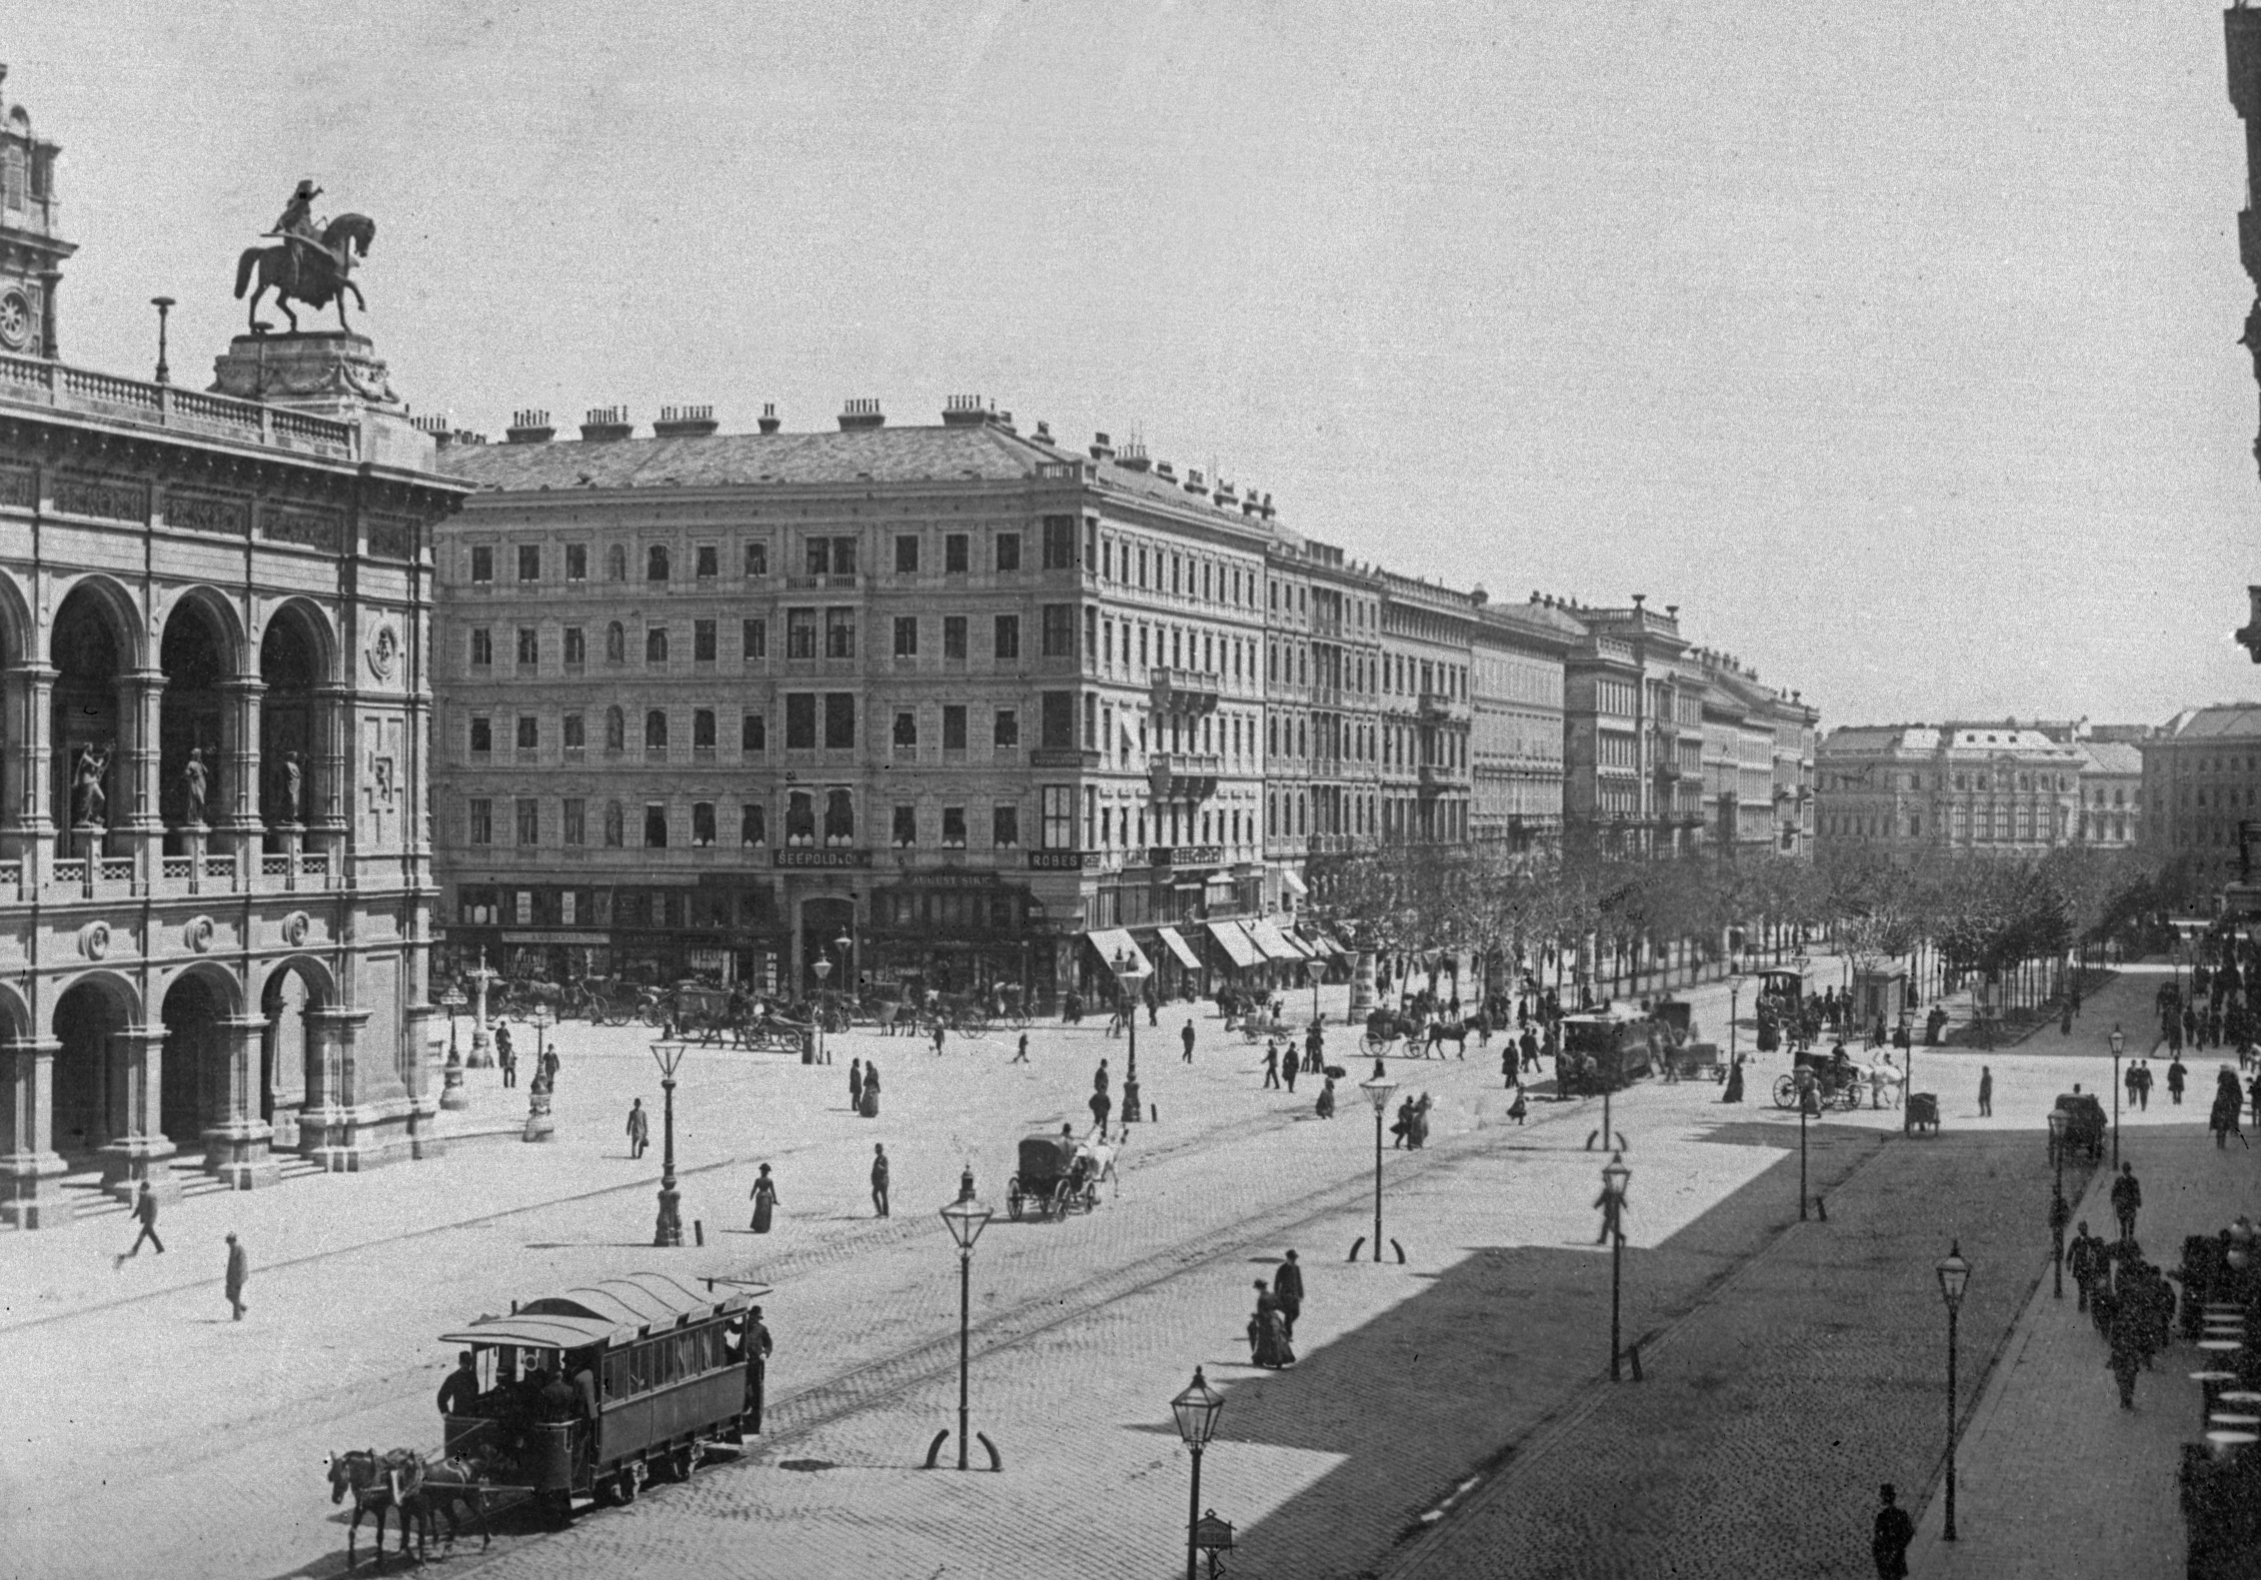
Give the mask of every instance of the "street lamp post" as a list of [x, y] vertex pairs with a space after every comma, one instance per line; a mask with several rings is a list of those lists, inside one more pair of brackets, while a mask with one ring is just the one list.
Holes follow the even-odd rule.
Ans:
[[959, 1197], [939, 1211], [961, 1255], [961, 1299], [960, 1378], [958, 1417], [958, 1470], [969, 1469], [970, 1260], [973, 1246], [992, 1215], [992, 1209], [981, 1204], [976, 1197], [970, 1164], [961, 1176]]
[[679, 1248], [683, 1243], [675, 1160], [674, 1097], [676, 1088], [676, 1072], [689, 1046], [681, 1041], [663, 1038], [654, 1041], [651, 1050], [662, 1074], [663, 1104], [663, 1169], [659, 1193], [653, 1246]]
[[1730, 1034], [1730, 1071], [1734, 1067], [1739, 1051], [1738, 1031], [1739, 1027], [1739, 995], [1744, 978], [1740, 964], [1731, 964], [1728, 979], [1731, 995]]
[[1797, 1067], [1795, 1080], [1800, 1124], [1800, 1174], [1799, 1215], [1801, 1221], [1807, 1221], [1809, 1200], [1807, 1136], [1809, 1116], [1814, 1106], [1816, 1081], [1811, 1066], [1802, 1065]]
[[833, 943], [833, 947], [839, 954], [838, 968], [842, 987], [835, 992], [854, 995], [853, 947], [855, 942], [845, 930]]
[[471, 1050], [468, 1061], [469, 1067], [486, 1068], [495, 1064], [488, 1013], [488, 990], [499, 974], [486, 965], [482, 948], [477, 967], [468, 974], [473, 986], [472, 1002], [474, 1025]]
[[1397, 1084], [1386, 1075], [1382, 1062], [1377, 1057], [1373, 1076], [1359, 1084], [1359, 1089], [1367, 1095], [1372, 1105], [1375, 1118], [1375, 1176], [1373, 1261], [1382, 1262], [1382, 1140], [1384, 1115]]
[[2050, 1216], [2053, 1248], [2053, 1297], [2062, 1300], [2062, 1274], [2065, 1256], [2064, 1237], [2070, 1210], [2063, 1193], [2063, 1156], [2070, 1115], [2061, 1108], [2053, 1108], [2047, 1116], [2055, 1174]]
[[470, 1100], [464, 1085], [464, 1067], [460, 1051], [457, 1016], [467, 1003], [459, 987], [451, 985], [442, 997], [442, 1006], [447, 1010], [450, 1024], [449, 1050], [443, 1078], [443, 1091], [439, 1103], [443, 1109], [458, 1111], [469, 1108]]
[[1141, 1097], [1136, 1065], [1137, 1035], [1136, 1011], [1139, 1001], [1139, 991], [1147, 975], [1135, 958], [1119, 948], [1112, 962], [1128, 1026], [1128, 1051], [1122, 1101], [1122, 1123], [1126, 1126], [1136, 1120], [1140, 1110]]
[[1623, 1163], [1621, 1155], [1613, 1153], [1610, 1163], [1603, 1168], [1603, 1193], [1600, 1204], [1604, 1215], [1604, 1228], [1612, 1245], [1612, 1275], [1610, 1376], [1613, 1383], [1621, 1380], [1621, 1283], [1624, 1215], [1630, 1171]]
[[1955, 1514], [1956, 1476], [1955, 1464], [1957, 1399], [1957, 1320], [1960, 1306], [1971, 1271], [1970, 1264], [1961, 1257], [1957, 1238], [1948, 1256], [1934, 1265], [1948, 1314], [1947, 1443], [1943, 1539], [1950, 1541], [1957, 1540]]
[[1224, 1397], [1208, 1386], [1202, 1369], [1198, 1366], [1191, 1385], [1172, 1400], [1171, 1405], [1178, 1429], [1192, 1456], [1191, 1491], [1187, 1532], [1187, 1580], [1197, 1580], [1198, 1545], [1197, 1538], [1201, 1510], [1200, 1479], [1202, 1454], [1214, 1435], [1217, 1421], [1225, 1402]]
[[1312, 992], [1313, 1024], [1318, 1024], [1321, 1017], [1319, 1001], [1319, 988], [1325, 972], [1325, 963], [1314, 957], [1304, 963]]
[[824, 1051], [824, 1040], [826, 1015], [826, 983], [833, 969], [831, 959], [819, 957], [812, 965], [818, 980], [818, 993], [813, 1015], [813, 1033], [812, 1062], [820, 1065], [826, 1062]]
[[2125, 1048], [2125, 1035], [2116, 1022], [2109, 1039], [2113, 1060], [2112, 1092], [2113, 1110], [2113, 1168], [2116, 1173], [2120, 1165], [2120, 1062]]

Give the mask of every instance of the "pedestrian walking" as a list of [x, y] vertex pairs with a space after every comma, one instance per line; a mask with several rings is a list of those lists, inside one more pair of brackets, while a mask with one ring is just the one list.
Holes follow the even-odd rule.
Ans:
[[1991, 1117], [1994, 1082], [1990, 1066], [1983, 1066], [1978, 1091], [1978, 1108], [1981, 1117]]
[[1518, 1085], [1515, 1098], [1508, 1111], [1508, 1116], [1520, 1126], [1526, 1122], [1528, 1107], [1526, 1091]]
[[2140, 1069], [2141, 1059], [2132, 1062], [2123, 1073], [2122, 1080], [2128, 1109], [2132, 1111], [2136, 1108], [2138, 1091], [2141, 1083]]
[[882, 1143], [875, 1143], [875, 1155], [870, 1174], [871, 1194], [877, 1217], [886, 1218], [890, 1216], [889, 1190], [890, 1165]]
[[442, 1416], [471, 1415], [481, 1392], [475, 1352], [467, 1350], [459, 1353], [458, 1368], [447, 1377], [437, 1393], [437, 1409]]
[[852, 1112], [860, 1112], [862, 1104], [862, 1093], [865, 1079], [860, 1058], [852, 1059], [848, 1078]]
[[1911, 1517], [1897, 1505], [1895, 1485], [1887, 1483], [1880, 1486], [1881, 1506], [1874, 1519], [1871, 1550], [1879, 1580], [1903, 1580], [1909, 1573], [1906, 1554], [1915, 1534]]
[[1254, 1280], [1256, 1292], [1256, 1308], [1247, 1325], [1253, 1365], [1282, 1369], [1295, 1361], [1294, 1353], [1286, 1338], [1278, 1305], [1261, 1278]]
[[225, 1238], [228, 1249], [226, 1257], [224, 1282], [226, 1295], [232, 1309], [232, 1320], [241, 1321], [247, 1306], [242, 1296], [249, 1277], [248, 1255], [235, 1233], [229, 1232]]
[[1095, 1092], [1103, 1094], [1107, 1092], [1110, 1082], [1108, 1061], [1102, 1057], [1094, 1074], [1093, 1083]]
[[761, 1432], [766, 1380], [766, 1363], [773, 1350], [773, 1340], [763, 1321], [763, 1308], [757, 1304], [749, 1309], [739, 1341], [741, 1356], [746, 1369], [744, 1403], [746, 1431], [757, 1435]]
[[2092, 1286], [2108, 1272], [2105, 1241], [2091, 1233], [2087, 1220], [2080, 1220], [2067, 1254], [2067, 1268], [2076, 1283], [2076, 1312], [2088, 1311]]
[[139, 1231], [129, 1251], [116, 1257], [115, 1266], [121, 1269], [124, 1260], [137, 1255], [144, 1240], [152, 1244], [158, 1254], [163, 1254], [164, 1246], [156, 1231], [160, 1205], [148, 1180], [144, 1179], [140, 1183], [132, 1214], [139, 1224]]
[[879, 1112], [879, 1103], [881, 1087], [879, 1072], [875, 1060], [865, 1064], [863, 1090], [859, 1112], [863, 1118], [876, 1118]]
[[494, 1045], [496, 1060], [503, 1077], [502, 1083], [505, 1088], [516, 1087], [516, 1058], [510, 1033], [507, 1025], [499, 1023], [494, 1028]]
[[937, 1016], [933, 1024], [932, 1033], [935, 1055], [940, 1058], [944, 1051], [946, 1030], [944, 1022]]
[[2137, 1074], [2136, 1095], [2139, 1108], [2143, 1111], [2148, 1111], [2148, 1099], [2154, 1083], [2154, 1078], [2146, 1059], [2139, 1059], [2137, 1063]]
[[1196, 1038], [1196, 1034], [1190, 1017], [1182, 1028], [1181, 1039], [1183, 1050], [1183, 1062], [1192, 1064]]
[[1325, 1078], [1325, 1083], [1316, 1105], [1317, 1116], [1324, 1119], [1331, 1119], [1335, 1116], [1336, 1106], [1334, 1078], [1330, 1076]]
[[1281, 1317], [1284, 1335], [1292, 1343], [1294, 1326], [1299, 1316], [1304, 1297], [1303, 1278], [1296, 1252], [1291, 1248], [1285, 1254], [1285, 1260], [1273, 1279], [1273, 1295]]
[[774, 1210], [779, 1204], [778, 1194], [771, 1173], [771, 1165], [764, 1163], [759, 1166], [758, 1177], [750, 1194], [755, 1206], [750, 1226], [753, 1233], [764, 1234], [771, 1232]]
[[2148, 1319], [2139, 1302], [2129, 1297], [2116, 1300], [2110, 1324], [2108, 1368], [2115, 1376], [2122, 1410], [2133, 1410], [2136, 1378], [2144, 1363], [2144, 1334]]
[[1280, 1085], [1279, 1056], [1276, 1042], [1268, 1039], [1265, 1052], [1263, 1089], [1277, 1089]]
[[626, 1131], [632, 1160], [641, 1158], [648, 1146], [649, 1136], [649, 1113], [642, 1108], [640, 1097], [632, 1100], [632, 1106], [627, 1116]]
[[2123, 1243], [2132, 1241], [2135, 1237], [2135, 1227], [2142, 1200], [2140, 1184], [2133, 1173], [2132, 1163], [2125, 1163], [2120, 1177], [2113, 1182], [2109, 1196], [2119, 1224], [2120, 1238]]
[[2168, 1069], [2167, 1082], [2171, 1103], [2176, 1106], [2181, 1106], [2186, 1089], [2187, 1069], [2179, 1058], [2173, 1058]]
[[1028, 1064], [1029, 1039], [1027, 1032], [1023, 1031], [1019, 1034], [1015, 1056], [1009, 1063]]
[[1100, 1141], [1104, 1142], [1107, 1137], [1109, 1120], [1112, 1109], [1112, 1099], [1107, 1090], [1103, 1086], [1094, 1092], [1089, 1101], [1089, 1106]]
[[1302, 1061], [1291, 1041], [1284, 1053], [1280, 1063], [1286, 1090], [1292, 1094], [1295, 1088], [1296, 1081]]

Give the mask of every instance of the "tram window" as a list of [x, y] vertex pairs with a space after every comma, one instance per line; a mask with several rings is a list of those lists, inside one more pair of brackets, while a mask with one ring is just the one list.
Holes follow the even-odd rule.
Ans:
[[674, 1376], [678, 1380], [695, 1374], [699, 1369], [694, 1350], [694, 1334], [676, 1334], [673, 1339]]
[[630, 1347], [628, 1351], [628, 1392], [633, 1393], [641, 1392], [651, 1386], [650, 1345], [640, 1343]]
[[619, 1350], [606, 1355], [603, 1365], [603, 1395], [607, 1400], [620, 1398], [630, 1391], [630, 1383], [626, 1353]]

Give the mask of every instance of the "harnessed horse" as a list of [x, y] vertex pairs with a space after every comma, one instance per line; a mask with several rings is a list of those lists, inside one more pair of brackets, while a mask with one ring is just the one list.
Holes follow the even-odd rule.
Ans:
[[373, 1511], [376, 1517], [376, 1569], [383, 1570], [385, 1521], [388, 1510], [399, 1510], [400, 1554], [407, 1557], [412, 1519], [416, 1522], [418, 1540], [417, 1563], [424, 1561], [439, 1513], [444, 1513], [448, 1523], [447, 1544], [451, 1546], [462, 1530], [455, 1513], [457, 1503], [469, 1503], [480, 1528], [483, 1552], [492, 1541], [486, 1518], [483, 1466], [475, 1459], [430, 1459], [415, 1450], [401, 1448], [381, 1454], [372, 1449], [329, 1454], [326, 1464], [333, 1504], [340, 1504], [349, 1490], [354, 1497], [354, 1517], [349, 1527], [348, 1572], [355, 1568], [358, 1527], [364, 1514]]

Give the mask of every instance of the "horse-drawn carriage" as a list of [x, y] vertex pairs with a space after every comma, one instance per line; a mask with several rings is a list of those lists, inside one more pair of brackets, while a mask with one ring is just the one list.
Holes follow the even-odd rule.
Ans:
[[1810, 1072], [1809, 1080], [1818, 1109], [1854, 1110], [1860, 1106], [1864, 1088], [1870, 1084], [1870, 1071], [1842, 1055], [1842, 1048], [1828, 1052], [1800, 1050], [1794, 1056], [1792, 1071], [1777, 1078], [1771, 1091], [1776, 1108], [1792, 1110], [1798, 1107], [1801, 1086], [1800, 1071]]
[[1007, 1203], [1010, 1216], [1017, 1221], [1031, 1204], [1039, 1218], [1062, 1217], [1079, 1208], [1088, 1212], [1098, 1204], [1097, 1185], [1100, 1168], [1090, 1149], [1068, 1134], [1027, 1136], [1019, 1144], [1019, 1170], [1008, 1179]]
[[765, 1000], [742, 1010], [732, 1024], [734, 1046], [752, 1051], [781, 1053], [798, 1055], [804, 1050], [812, 1034], [812, 1022], [793, 1020], [781, 1014]]
[[[2108, 1132], [2107, 1120], [2102, 1104], [2094, 1095], [2086, 1093], [2067, 1093], [2056, 1096], [2054, 1107], [2066, 1111], [2068, 1117], [2063, 1144], [2068, 1153], [2083, 1153], [2092, 1164], [2101, 1160]], [[2052, 1163], [2056, 1143], [2053, 1136], [2050, 1143]]]
[[489, 1482], [530, 1492], [560, 1525], [570, 1520], [577, 1496], [613, 1503], [632, 1503], [650, 1476], [687, 1480], [707, 1449], [735, 1443], [750, 1423], [753, 1398], [743, 1335], [746, 1309], [757, 1290], [739, 1286], [723, 1296], [696, 1291], [666, 1274], [640, 1273], [520, 1304], [508, 1316], [485, 1316], [441, 1340], [473, 1355], [477, 1389], [441, 1416], [448, 1458], [479, 1463]]
[[1705, 1040], [1693, 1016], [1692, 1006], [1684, 1001], [1665, 999], [1653, 1005], [1649, 1014], [1659, 1025], [1664, 1055], [1677, 1079], [1690, 1079], [1706, 1075], [1717, 1081], [1724, 1081], [1726, 1071], [1720, 1060], [1720, 1050], [1717, 1043]]
[[1562, 1094], [1584, 1096], [1622, 1089], [1643, 1074], [1650, 1073], [1652, 1065], [1651, 1033], [1663, 1037], [1657, 1023], [1648, 1017], [1612, 1008], [1564, 1016], [1560, 1024], [1562, 1036], [1558, 1083]]

